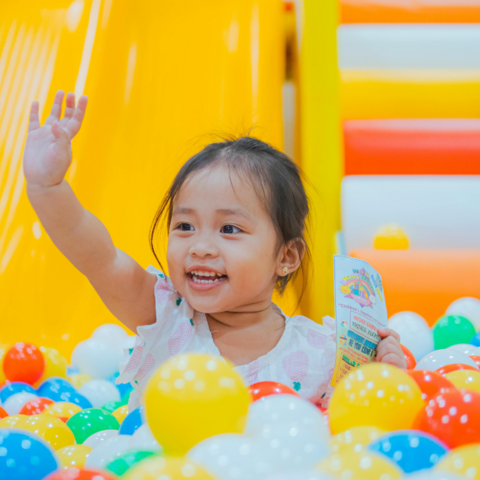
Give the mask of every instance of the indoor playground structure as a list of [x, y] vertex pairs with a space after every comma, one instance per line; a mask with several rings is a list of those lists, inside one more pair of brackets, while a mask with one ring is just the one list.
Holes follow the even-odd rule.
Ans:
[[[335, 480], [480, 480], [480, 0], [217, 0], [168, 2], [161, 0], [18, 0], [0, 5], [0, 480]], [[191, 354], [172, 357], [152, 374], [139, 408], [127, 406], [134, 385], [115, 383], [124, 356], [134, 351], [135, 332], [126, 331], [104, 305], [86, 279], [56, 250], [27, 199], [21, 162], [31, 101], [40, 100], [42, 123], [58, 89], [90, 96], [86, 121], [73, 145], [74, 158], [66, 177], [84, 206], [106, 224], [116, 245], [146, 267], [156, 263], [147, 240], [154, 213], [181, 164], [218, 136], [251, 134], [290, 154], [305, 174], [312, 212], [309, 236], [313, 260], [306, 291], [300, 301], [300, 283], [275, 300], [289, 315], [300, 312], [320, 323], [325, 315], [334, 316], [333, 254], [344, 254], [368, 261], [382, 276], [390, 327], [400, 335], [408, 370], [378, 363], [359, 366], [336, 386], [327, 410], [302, 399], [294, 389], [302, 362], [293, 363], [292, 386], [264, 381], [247, 386], [231, 364], [211, 355]]]

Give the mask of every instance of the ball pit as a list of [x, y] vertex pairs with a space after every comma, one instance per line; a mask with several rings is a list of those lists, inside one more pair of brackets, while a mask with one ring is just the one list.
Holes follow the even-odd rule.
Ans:
[[[81, 370], [68, 367], [65, 359], [53, 348], [29, 346], [30, 351], [44, 356], [44, 368], [39, 377], [12, 376], [15, 366], [6, 372], [10, 379], [0, 389], [0, 478], [47, 480], [138, 480], [159, 478], [213, 480], [331, 480], [336, 477], [357, 480], [407, 479], [412, 480], [472, 480], [480, 473], [480, 349], [476, 342], [477, 333], [466, 343], [474, 322], [467, 318], [458, 320], [460, 313], [476, 307], [476, 302], [461, 303], [430, 329], [422, 318], [408, 311], [393, 316], [389, 324], [400, 331], [411, 330], [402, 339], [402, 347], [409, 369], [404, 371], [389, 365], [374, 363], [357, 368], [337, 385], [327, 409], [322, 409], [303, 399], [287, 386], [272, 382], [260, 382], [247, 387], [229, 363], [208, 355], [190, 354], [173, 357], [154, 372], [144, 393], [145, 406], [130, 410], [127, 403], [132, 386], [115, 384], [118, 373], [109, 368], [93, 370], [91, 363], [78, 359], [80, 348], [74, 355]], [[132, 346], [132, 339], [115, 327], [106, 326], [93, 333], [87, 348], [100, 345], [95, 358], [110, 361], [114, 350], [119, 358], [116, 342]], [[433, 350], [435, 331], [445, 334], [454, 324], [463, 332], [443, 345], [447, 348]], [[18, 343], [8, 361], [26, 361], [17, 352], [26, 352], [27, 344]]]

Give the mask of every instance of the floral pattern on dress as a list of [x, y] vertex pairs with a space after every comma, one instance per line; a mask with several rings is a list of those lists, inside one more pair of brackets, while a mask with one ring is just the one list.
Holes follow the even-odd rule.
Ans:
[[143, 346], [138, 346], [136, 347], [135, 347], [125, 368], [125, 372], [128, 373], [136, 373], [141, 363], [143, 352]]
[[155, 288], [155, 295], [156, 303], [160, 305], [167, 304], [171, 298], [173, 293], [170, 287], [166, 278], [159, 277], [156, 283]]
[[314, 348], [319, 349], [324, 349], [326, 345], [327, 341], [327, 337], [319, 332], [316, 331], [312, 329], [309, 329], [307, 333], [307, 343]]
[[183, 348], [187, 346], [193, 335], [194, 329], [191, 324], [190, 320], [186, 320], [179, 324], [179, 325], [172, 334], [168, 341], [168, 349], [171, 356], [175, 355], [179, 353]]
[[255, 360], [248, 365], [248, 371], [246, 379], [247, 383], [249, 386], [258, 382], [259, 364], [258, 360]]
[[308, 355], [302, 350], [298, 350], [290, 354], [283, 358], [282, 362], [284, 370], [288, 378], [293, 381], [293, 386], [294, 390], [298, 392], [301, 388], [301, 383], [305, 378], [307, 376], [309, 363]]
[[140, 369], [135, 377], [135, 381], [136, 380], [139, 382], [148, 377], [154, 369], [156, 365], [156, 363], [155, 359], [152, 354], [148, 353], [146, 357], [140, 368]]

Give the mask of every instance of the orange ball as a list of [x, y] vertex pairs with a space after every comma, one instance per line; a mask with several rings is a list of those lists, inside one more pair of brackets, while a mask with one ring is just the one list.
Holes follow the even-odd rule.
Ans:
[[47, 398], [41, 397], [33, 399], [25, 404], [22, 408], [19, 413], [29, 416], [33, 415], [37, 415], [41, 414], [44, 410], [54, 403], [53, 401]]
[[5, 354], [3, 360], [3, 370], [6, 378], [10, 381], [21, 381], [33, 385], [43, 374], [45, 367], [45, 360], [43, 355], [39, 349], [34, 345], [26, 343], [15, 343]]
[[4, 418], [8, 416], [8, 414], [1, 406], [0, 408], [0, 419]]
[[473, 355], [469, 357], [476, 363], [480, 370], [480, 356], [477, 356]]
[[470, 370], [477, 371], [479, 370], [469, 365], [463, 364], [457, 363], [459, 364], [453, 364], [447, 365], [436, 370], [436, 372], [443, 376], [444, 376], [448, 373], [459, 370]]
[[403, 345], [401, 345], [402, 350], [407, 364], [407, 370], [412, 370], [416, 367], [417, 363], [415, 358], [411, 351], [406, 347]]

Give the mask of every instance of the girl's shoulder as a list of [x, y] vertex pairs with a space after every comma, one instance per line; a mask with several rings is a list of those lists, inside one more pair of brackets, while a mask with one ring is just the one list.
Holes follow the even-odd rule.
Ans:
[[297, 315], [289, 318], [287, 321], [291, 329], [298, 333], [300, 335], [308, 337], [315, 337], [320, 336], [335, 337], [336, 331], [336, 327], [335, 320], [329, 316], [323, 316], [322, 323], [318, 323], [302, 315]]

